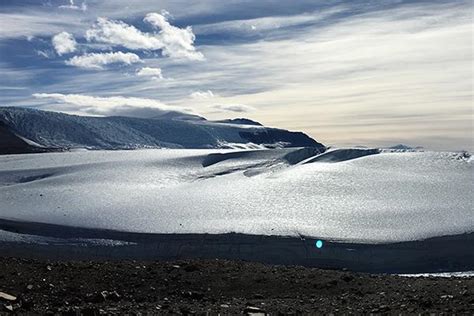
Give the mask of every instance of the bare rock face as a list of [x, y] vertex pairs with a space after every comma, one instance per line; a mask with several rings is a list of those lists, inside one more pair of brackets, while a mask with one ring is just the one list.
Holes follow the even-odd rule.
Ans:
[[0, 154], [7, 154], [28, 153], [43, 152], [47, 151], [46, 149], [28, 144], [27, 142], [13, 132], [4, 122], [0, 121]]

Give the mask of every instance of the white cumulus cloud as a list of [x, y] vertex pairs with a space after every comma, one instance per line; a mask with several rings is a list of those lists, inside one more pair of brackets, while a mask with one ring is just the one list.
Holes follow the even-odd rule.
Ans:
[[139, 30], [133, 26], [120, 21], [110, 20], [106, 18], [98, 18], [96, 23], [91, 28], [86, 31], [86, 40], [109, 44], [116, 46], [122, 46], [134, 50], [161, 50], [163, 56], [169, 56], [167, 57], [195, 60], [201, 60], [205, 58], [194, 46], [195, 36], [190, 26], [183, 29], [171, 25], [167, 20], [167, 14], [149, 13], [143, 20], [159, 30], [159, 33], [146, 33]]
[[167, 20], [166, 16], [158, 13], [148, 13], [144, 19], [144, 21], [149, 23], [160, 30], [158, 35], [161, 39], [164, 45], [162, 52], [163, 55], [178, 58], [185, 58], [193, 60], [201, 60], [205, 57], [199, 52], [197, 52], [194, 46], [195, 36], [190, 26], [183, 29], [171, 25]]
[[161, 79], [163, 78], [161, 69], [160, 68], [144, 67], [137, 71], [137, 76], [150, 77], [154, 79]]
[[76, 46], [77, 44], [74, 38], [70, 33], [66, 32], [62, 32], [57, 34], [52, 38], [52, 44], [58, 55], [61, 55], [69, 53], [76, 51]]
[[134, 50], [139, 50], [143, 49], [148, 50], [157, 50], [163, 47], [161, 40], [153, 36], [152, 34], [144, 33], [136, 28], [121, 21], [110, 20], [106, 18], [98, 18], [96, 23], [91, 28], [86, 31], [86, 39], [89, 41], [93, 41], [115, 45], [119, 45]]
[[256, 109], [252, 107], [247, 105], [239, 104], [218, 104], [211, 107], [220, 111], [233, 112], [237, 112], [241, 113], [244, 112], [249, 112], [254, 110]]
[[120, 52], [102, 53], [91, 53], [79, 56], [75, 56], [72, 58], [66, 61], [66, 65], [77, 66], [75, 67], [94, 69], [103, 69], [103, 66], [110, 64], [114, 64], [118, 63], [130, 65], [131, 64], [141, 62], [140, 58], [138, 55], [131, 53], [125, 53], [118, 51]]

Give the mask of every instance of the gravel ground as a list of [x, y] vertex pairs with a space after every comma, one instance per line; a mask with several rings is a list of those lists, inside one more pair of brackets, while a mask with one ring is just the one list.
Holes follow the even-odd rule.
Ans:
[[113, 314], [185, 314], [210, 315], [219, 314], [288, 315], [311, 314], [409, 314], [430, 313], [456, 315], [463, 314], [474, 315], [474, 278], [413, 278], [385, 275], [376, 275], [290, 266], [278, 266], [238, 261], [218, 260], [192, 260], [168, 262], [120, 261], [54, 261], [12, 258], [0, 258], [0, 313], [86, 315]]

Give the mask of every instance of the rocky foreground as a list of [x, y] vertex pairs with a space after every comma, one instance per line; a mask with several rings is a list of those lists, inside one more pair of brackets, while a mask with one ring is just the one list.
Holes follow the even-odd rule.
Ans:
[[166, 262], [120, 261], [57, 262], [53, 261], [11, 258], [0, 258], [0, 308], [3, 313], [43, 313], [75, 315], [121, 314], [125, 313], [182, 314], [244, 314], [263, 315], [267, 313], [274, 315], [317, 314], [321, 313], [350, 314], [368, 313], [385, 314], [439, 313], [448, 314], [474, 314], [474, 278], [411, 278], [396, 276], [363, 274], [344, 271], [334, 271], [294, 266], [274, 266], [255, 263], [219, 260], [201, 260]]

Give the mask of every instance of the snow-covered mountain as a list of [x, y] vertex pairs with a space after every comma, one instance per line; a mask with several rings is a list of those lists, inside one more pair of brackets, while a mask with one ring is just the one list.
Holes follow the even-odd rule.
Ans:
[[11, 107], [0, 107], [0, 153], [14, 153], [77, 148], [100, 149], [170, 148], [189, 148], [194, 149], [205, 148], [266, 147], [270, 148], [279, 147], [315, 147], [322, 151], [326, 150], [324, 146], [302, 132], [293, 132], [281, 129], [264, 127], [255, 122], [243, 119], [214, 122], [206, 120], [201, 117], [171, 112], [161, 116], [150, 119], [126, 117], [92, 117], [71, 115], [34, 109]]

